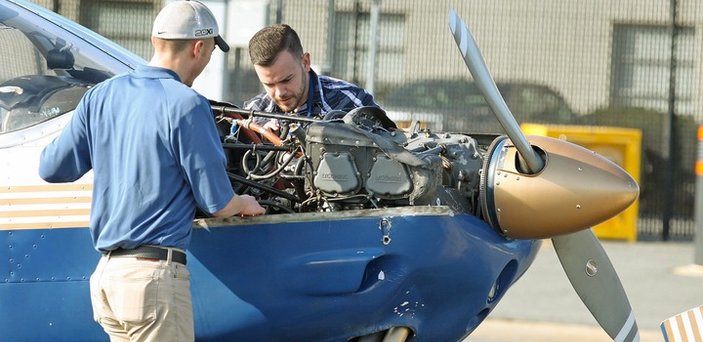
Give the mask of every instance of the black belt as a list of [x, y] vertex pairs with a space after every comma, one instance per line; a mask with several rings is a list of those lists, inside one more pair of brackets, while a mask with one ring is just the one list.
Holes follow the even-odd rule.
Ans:
[[170, 249], [152, 246], [141, 246], [134, 249], [125, 249], [119, 248], [108, 252], [111, 257], [129, 256], [138, 258], [155, 259], [167, 261], [168, 259], [169, 249], [172, 254], [171, 261], [186, 265], [186, 253], [174, 249]]

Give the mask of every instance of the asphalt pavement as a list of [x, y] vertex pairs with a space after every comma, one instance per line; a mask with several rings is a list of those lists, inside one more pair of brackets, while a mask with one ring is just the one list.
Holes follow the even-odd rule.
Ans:
[[[571, 286], [549, 241], [545, 241], [533, 264], [516, 284], [511, 287], [492, 313], [466, 341], [478, 342], [585, 341], [612, 341], [598, 325]], [[642, 342], [664, 341], [659, 326], [662, 321], [672, 316], [703, 304], [703, 266], [694, 264], [694, 242], [638, 242], [602, 241], [604, 247], [619, 275], [636, 317]]]

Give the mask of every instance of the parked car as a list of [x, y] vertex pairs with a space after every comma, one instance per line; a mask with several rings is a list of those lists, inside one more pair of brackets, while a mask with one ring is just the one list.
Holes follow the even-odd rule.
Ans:
[[[400, 86], [378, 101], [388, 112], [390, 118], [394, 120], [401, 126], [407, 126], [413, 121], [419, 120], [424, 125], [434, 130], [471, 131], [476, 132], [503, 132], [491, 110], [473, 81], [462, 79], [430, 79], [412, 82]], [[575, 115], [561, 94], [547, 86], [528, 82], [497, 82], [498, 89], [519, 123], [528, 122], [559, 124], [569, 124], [575, 120]]]

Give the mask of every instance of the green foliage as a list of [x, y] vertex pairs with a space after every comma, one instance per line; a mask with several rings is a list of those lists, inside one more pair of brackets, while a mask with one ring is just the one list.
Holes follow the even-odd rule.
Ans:
[[[673, 152], [672, 157], [675, 163], [665, 157], [665, 130], [668, 118], [666, 113], [641, 108], [623, 107], [609, 107], [597, 110], [590, 114], [580, 117], [579, 122], [585, 125], [609, 126], [635, 128], [642, 130], [642, 164], [640, 184], [640, 215], [661, 212], [665, 204], [671, 201], [674, 215], [688, 217], [692, 216], [693, 191], [695, 184], [694, 165], [696, 157], [697, 139], [696, 134], [698, 125], [692, 116], [678, 115], [674, 117], [673, 136]], [[667, 185], [673, 186], [671, 196], [666, 190]]]
[[[579, 117], [579, 123], [585, 125], [609, 126], [641, 129], [642, 133], [642, 151], [645, 159], [654, 152], [655, 157], [664, 158], [664, 133], [668, 118], [666, 113], [656, 111], [648, 109], [632, 107], [608, 107], [599, 109], [590, 114]], [[673, 142], [677, 160], [680, 167], [692, 170], [695, 160], [695, 153], [697, 124], [692, 116], [678, 115], [674, 117], [674, 128], [672, 133], [675, 137]]]

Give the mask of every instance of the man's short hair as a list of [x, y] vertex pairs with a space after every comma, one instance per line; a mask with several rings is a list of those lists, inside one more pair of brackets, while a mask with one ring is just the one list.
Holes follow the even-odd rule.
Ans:
[[300, 59], [303, 54], [303, 50], [301, 42], [298, 35], [290, 26], [283, 24], [276, 24], [264, 28], [258, 31], [249, 41], [249, 53], [252, 64], [263, 66], [269, 66], [273, 64], [281, 51], [289, 51], [296, 59]]
[[191, 45], [194, 40], [178, 39], [164, 39], [153, 37], [155, 38], [154, 45], [157, 50], [161, 50], [168, 51], [172, 53], [179, 53], [187, 49]]

